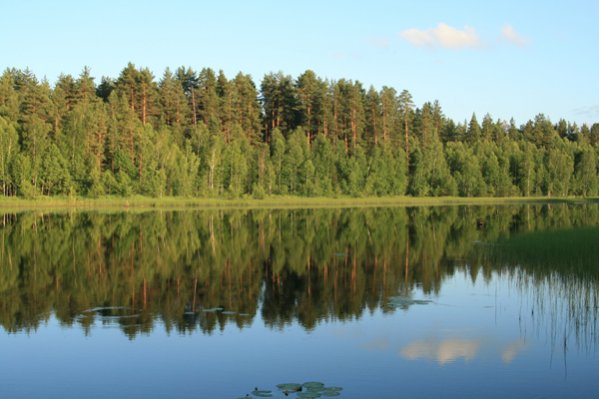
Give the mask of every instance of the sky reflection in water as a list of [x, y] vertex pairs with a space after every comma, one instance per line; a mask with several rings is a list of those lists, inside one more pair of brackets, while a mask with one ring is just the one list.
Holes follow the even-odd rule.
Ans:
[[[443, 397], [447, 398], [540, 397], [593, 397], [599, 389], [597, 285], [596, 248], [587, 242], [594, 239], [599, 221], [598, 208], [535, 207], [346, 210], [113, 214], [35, 215], [19, 214], [0, 230], [2, 242], [1, 261], [0, 396], [13, 398], [198, 397], [237, 398], [258, 387], [270, 389], [282, 382], [319, 381], [344, 388], [341, 398]], [[570, 261], [552, 253], [553, 263], [543, 258], [540, 243], [556, 246], [567, 241]], [[479, 242], [496, 245], [500, 250], [481, 248]]]

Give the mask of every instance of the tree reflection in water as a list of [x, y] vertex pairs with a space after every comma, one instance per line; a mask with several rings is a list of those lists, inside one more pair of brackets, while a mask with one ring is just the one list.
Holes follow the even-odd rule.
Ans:
[[[552, 323], [562, 316], [572, 332], [597, 343], [598, 288], [597, 251], [599, 212], [598, 205], [525, 205], [521, 206], [477, 206], [348, 209], [169, 211], [109, 213], [101, 212], [48, 213], [32, 212], [4, 214], [0, 221], [0, 325], [9, 332], [35, 329], [53, 314], [65, 326], [79, 325], [88, 333], [96, 321], [117, 326], [130, 337], [151, 332], [158, 319], [167, 331], [212, 333], [232, 324], [242, 329], [252, 323], [258, 312], [268, 327], [281, 328], [296, 321], [308, 330], [327, 320], [351, 320], [378, 309], [390, 314], [396, 309], [388, 304], [393, 297], [409, 298], [416, 286], [428, 295], [438, 292], [444, 281], [458, 272], [467, 272], [473, 281], [479, 278], [490, 280], [493, 273], [510, 274], [522, 289], [535, 288], [538, 318], [545, 317]], [[446, 344], [439, 342], [423, 356], [436, 356]], [[464, 358], [477, 348], [461, 343]], [[406, 349], [407, 357], [420, 351], [416, 348]]]

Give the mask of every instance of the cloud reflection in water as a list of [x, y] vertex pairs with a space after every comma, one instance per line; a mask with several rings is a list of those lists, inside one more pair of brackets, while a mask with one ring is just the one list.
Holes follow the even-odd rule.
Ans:
[[440, 341], [433, 339], [421, 340], [415, 341], [408, 345], [402, 348], [400, 352], [403, 357], [410, 360], [425, 359], [436, 360], [440, 365], [453, 362], [458, 359], [462, 358], [466, 361], [472, 360], [479, 351], [481, 344], [481, 340], [474, 339], [450, 338]]
[[[467, 361], [474, 359], [479, 354], [484, 343], [490, 341], [480, 338], [470, 339], [453, 337], [445, 339], [430, 338], [415, 341], [400, 349], [400, 353], [403, 358], [410, 360], [415, 360], [424, 359], [436, 361], [438, 364], [442, 365], [454, 362], [460, 359]], [[503, 346], [498, 347], [503, 363], [509, 364], [522, 352], [528, 347], [527, 343], [522, 338]]]

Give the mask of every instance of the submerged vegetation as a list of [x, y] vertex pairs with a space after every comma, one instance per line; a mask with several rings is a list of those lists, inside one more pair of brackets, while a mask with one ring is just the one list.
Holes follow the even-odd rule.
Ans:
[[98, 84], [86, 67], [78, 78], [62, 74], [52, 87], [46, 80], [40, 82], [29, 70], [7, 69], [0, 77], [0, 197], [78, 196], [88, 197], [145, 195], [149, 197], [262, 198], [273, 195], [312, 197], [419, 196], [505, 197], [510, 196], [598, 196], [599, 124], [578, 126], [561, 120], [554, 124], [541, 114], [520, 126], [485, 115], [480, 123], [474, 114], [469, 121], [454, 121], [445, 117], [438, 101], [416, 107], [409, 92], [386, 87], [377, 90], [352, 80], [328, 81], [307, 70], [295, 79], [282, 73], [267, 73], [258, 86], [249, 75], [240, 73], [231, 79], [206, 67], [198, 73], [189, 68], [167, 69], [159, 80], [148, 70], [128, 64], [116, 79], [104, 77]]
[[[417, 290], [433, 296], [454, 273], [465, 273], [473, 280], [489, 280], [498, 273], [535, 287], [548, 309], [553, 300], [566, 299], [567, 308], [558, 310], [570, 315], [572, 329], [578, 328], [581, 339], [597, 338], [599, 272], [596, 268], [597, 250], [596, 241], [599, 212], [598, 205], [532, 204], [528, 205], [322, 209], [162, 211], [148, 212], [25, 212], [0, 215], [0, 325], [9, 332], [35, 329], [53, 314], [63, 325], [76, 325], [90, 332], [96, 321], [119, 328], [130, 337], [150, 332], [158, 322], [169, 331], [212, 333], [232, 323], [241, 328], [251, 325], [258, 312], [268, 327], [281, 328], [296, 321], [309, 331], [325, 319], [352, 320], [372, 311], [392, 312], [418, 305], [435, 304], [412, 296]], [[537, 258], [533, 253], [568, 247], [566, 255]], [[581, 260], [567, 262], [564, 257]]]
[[[532, 292], [533, 311], [537, 308], [537, 322], [552, 326], [549, 330], [554, 343], [564, 339], [564, 344], [572, 333], [577, 342], [586, 344], [589, 350], [596, 350], [599, 342], [599, 257], [599, 229], [597, 225], [572, 229], [565, 229], [559, 225], [549, 230], [530, 232], [502, 238], [484, 253], [487, 259], [498, 266], [498, 270], [513, 277], [523, 292]], [[557, 326], [563, 326], [564, 331], [558, 331]]]

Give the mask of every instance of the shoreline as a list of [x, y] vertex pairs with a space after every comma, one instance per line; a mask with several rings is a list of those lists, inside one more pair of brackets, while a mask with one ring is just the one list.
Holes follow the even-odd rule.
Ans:
[[599, 203], [599, 197], [444, 197], [415, 197], [405, 196], [383, 197], [314, 197], [270, 196], [263, 199], [245, 198], [234, 199], [218, 198], [199, 198], [169, 197], [157, 198], [138, 196], [130, 197], [110, 197], [92, 198], [70, 197], [42, 197], [34, 199], [10, 198], [0, 198], [0, 211], [55, 210], [97, 210], [160, 209], [164, 210], [193, 209], [280, 209], [337, 208], [398, 207], [439, 206], [474, 205], [547, 204], [590, 204]]

